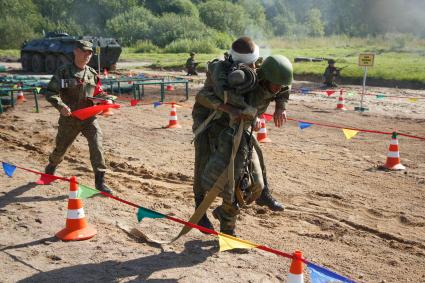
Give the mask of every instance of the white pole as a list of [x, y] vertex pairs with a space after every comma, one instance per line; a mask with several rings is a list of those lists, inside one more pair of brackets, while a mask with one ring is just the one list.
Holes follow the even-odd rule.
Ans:
[[100, 50], [100, 46], [96, 48], [98, 52], [97, 56], [98, 62], [98, 75], [102, 74], [99, 72], [101, 72], [100, 67], [100, 52], [101, 54]]
[[364, 110], [363, 106], [363, 102], [364, 96], [366, 93], [366, 84], [367, 70], [367, 66], [364, 67], [363, 85], [362, 95], [361, 100], [360, 111], [363, 111]]

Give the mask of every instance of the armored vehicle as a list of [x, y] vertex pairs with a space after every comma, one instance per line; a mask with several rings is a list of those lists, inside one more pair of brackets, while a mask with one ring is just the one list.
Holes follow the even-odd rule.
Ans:
[[[100, 48], [100, 68], [102, 69], [115, 70], [117, 62], [122, 50], [118, 42], [112, 38], [108, 38], [88, 36], [83, 36], [79, 37], [71, 36], [66, 33], [58, 32], [48, 32], [44, 38], [24, 42], [21, 49], [21, 59], [22, 69], [27, 72], [34, 72], [38, 73], [43, 72], [50, 73], [54, 73], [57, 68], [62, 65], [73, 61], [73, 52], [75, 41], [83, 39], [92, 42], [95, 50]], [[98, 57], [95, 51], [88, 65], [98, 70]]]

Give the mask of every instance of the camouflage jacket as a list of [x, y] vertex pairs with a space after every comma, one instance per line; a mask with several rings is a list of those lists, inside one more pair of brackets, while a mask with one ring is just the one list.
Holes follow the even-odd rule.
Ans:
[[95, 70], [87, 65], [83, 70], [78, 68], [72, 63], [60, 67], [53, 76], [48, 84], [47, 88], [43, 89], [43, 92], [46, 98], [55, 108], [59, 110], [66, 105], [73, 111], [93, 105], [93, 102], [87, 98], [92, 97], [97, 83], [99, 79]]

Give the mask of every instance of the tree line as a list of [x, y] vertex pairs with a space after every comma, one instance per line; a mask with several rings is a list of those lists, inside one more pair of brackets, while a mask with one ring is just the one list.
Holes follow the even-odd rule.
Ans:
[[162, 48], [172, 52], [179, 52], [193, 46], [199, 52], [207, 52], [212, 48], [226, 49], [235, 37], [242, 35], [249, 35], [257, 39], [265, 39], [273, 37], [318, 37], [332, 35], [343, 35], [361, 37], [383, 35], [389, 33], [406, 33], [420, 37], [425, 37], [425, 1], [420, 0], [247, 0], [97, 0], [0, 0], [0, 48], [19, 48], [24, 40], [40, 37], [47, 31], [65, 31], [72, 35], [91, 35], [117, 37], [124, 46], [138, 46], [142, 52]]

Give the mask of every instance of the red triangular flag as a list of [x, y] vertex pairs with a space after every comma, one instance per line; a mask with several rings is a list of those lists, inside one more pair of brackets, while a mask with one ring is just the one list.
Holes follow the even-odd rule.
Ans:
[[139, 100], [135, 99], [131, 99], [130, 104], [131, 102], [131, 106], [136, 106], [138, 104]]
[[46, 174], [42, 173], [40, 177], [36, 182], [36, 184], [43, 185], [48, 185], [59, 178], [53, 175]]
[[265, 114], [267, 113], [263, 114], [262, 115], [263, 120], [264, 119], [268, 122], [272, 121], [273, 119], [273, 115], [269, 114]]
[[330, 96], [336, 92], [333, 90], [327, 90], [326, 93], [329, 97]]
[[97, 96], [99, 94], [104, 92], [102, 86], [102, 84], [100, 78], [98, 78], [98, 82], [97, 83], [94, 91], [93, 96]]
[[76, 110], [71, 113], [72, 115], [80, 120], [85, 120], [98, 114], [110, 108], [116, 108], [114, 109], [120, 108], [120, 104], [105, 104], [101, 105], [97, 105], [81, 109]]

